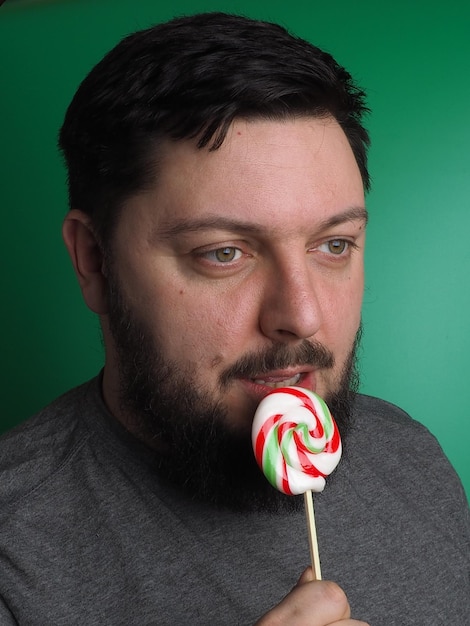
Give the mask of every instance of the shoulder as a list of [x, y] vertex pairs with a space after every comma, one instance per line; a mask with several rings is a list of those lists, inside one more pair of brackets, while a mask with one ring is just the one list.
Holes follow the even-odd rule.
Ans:
[[379, 419], [384, 419], [389, 423], [397, 423], [401, 425], [405, 424], [409, 426], [413, 424], [418, 424], [410, 415], [401, 408], [394, 404], [385, 400], [375, 397], [363, 394], [357, 394], [355, 399], [354, 408], [355, 414], [361, 417], [372, 416]]
[[383, 485], [400, 494], [401, 499], [408, 499], [412, 502], [431, 505], [434, 510], [447, 508], [447, 516], [453, 509], [458, 516], [463, 512], [468, 524], [468, 506], [462, 483], [436, 438], [424, 425], [414, 419], [399, 407], [380, 399], [359, 394], [355, 400], [354, 419], [348, 449], [352, 462], [367, 467], [369, 472]]
[[98, 384], [93, 380], [67, 392], [37, 414], [15, 428], [0, 437], [0, 509], [4, 513], [55, 474], [80, 448], [90, 435], [83, 416], [87, 411], [92, 391]]
[[[413, 447], [416, 453], [426, 452], [429, 446], [433, 449], [441, 450], [437, 440], [424, 425], [414, 419], [406, 412], [394, 404], [378, 398], [361, 394], [357, 394], [354, 406], [354, 422], [353, 431], [373, 437], [378, 443], [384, 443], [402, 448]], [[415, 448], [417, 440], [425, 444], [424, 448]]]
[[428, 465], [443, 464], [450, 469], [450, 465], [436, 437], [422, 424], [413, 418], [401, 408], [389, 402], [375, 397], [357, 394], [354, 406], [354, 416], [351, 434], [351, 438], [355, 447], [361, 450], [365, 444], [369, 452], [373, 457], [376, 452], [381, 455], [382, 465], [393, 464], [396, 471], [399, 467], [400, 463], [404, 466], [412, 466], [417, 463], [422, 464], [425, 460]]

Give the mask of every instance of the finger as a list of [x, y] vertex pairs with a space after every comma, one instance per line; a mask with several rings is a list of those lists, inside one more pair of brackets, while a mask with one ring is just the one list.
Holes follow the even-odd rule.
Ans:
[[351, 619], [342, 620], [338, 621], [325, 625], [326, 626], [371, 626], [367, 623], [362, 621], [353, 620], [355, 619], [349, 618]]
[[312, 567], [308, 566], [304, 571], [297, 582], [294, 588], [298, 586], [315, 580]]
[[323, 626], [332, 625], [343, 620], [349, 620], [350, 616], [349, 604], [344, 593], [338, 585], [329, 581], [312, 581], [300, 582], [312, 574], [306, 570], [299, 580], [299, 584], [273, 609], [257, 622], [257, 626], [285, 626], [289, 625], [302, 626]]

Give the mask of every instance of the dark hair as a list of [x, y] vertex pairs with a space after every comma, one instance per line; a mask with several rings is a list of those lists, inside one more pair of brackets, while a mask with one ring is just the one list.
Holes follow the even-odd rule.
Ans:
[[354, 84], [349, 73], [328, 54], [304, 40], [294, 37], [279, 25], [221, 13], [207, 13], [176, 19], [130, 35], [124, 39], [99, 62], [81, 84], [68, 109], [60, 133], [59, 144], [67, 162], [70, 206], [81, 209], [92, 216], [96, 232], [104, 244], [110, 237], [117, 215], [127, 199], [155, 182], [159, 146], [164, 139], [180, 140], [197, 138], [199, 147], [215, 150], [222, 144], [229, 126], [235, 118], [256, 118], [279, 119], [303, 115], [334, 116], [347, 136], [361, 173], [365, 189], [369, 188], [367, 161], [368, 133], [360, 122], [366, 110], [364, 92]]

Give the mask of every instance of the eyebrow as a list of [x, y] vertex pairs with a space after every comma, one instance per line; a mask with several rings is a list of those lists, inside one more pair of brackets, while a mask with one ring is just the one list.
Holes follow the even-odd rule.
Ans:
[[[214, 216], [208, 216], [203, 218], [193, 219], [181, 219], [176, 221], [176, 223], [169, 224], [158, 229], [157, 237], [163, 239], [170, 239], [182, 234], [187, 234], [204, 230], [221, 230], [234, 231], [258, 235], [266, 231], [265, 227], [252, 222], [248, 222], [230, 217]], [[321, 222], [315, 229], [320, 232], [344, 223], [351, 221], [363, 221], [367, 225], [368, 217], [368, 211], [363, 207], [352, 207]]]
[[368, 218], [368, 214], [367, 210], [363, 207], [353, 207], [339, 214], [335, 215], [321, 223], [318, 230], [325, 230], [331, 227], [350, 221], [363, 221], [367, 226]]

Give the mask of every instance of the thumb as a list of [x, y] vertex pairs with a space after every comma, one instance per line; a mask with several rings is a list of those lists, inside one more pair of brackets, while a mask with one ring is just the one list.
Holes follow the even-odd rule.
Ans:
[[297, 587], [307, 583], [315, 580], [315, 579], [311, 565], [304, 570], [304, 571], [301, 575], [296, 584], [295, 587]]

